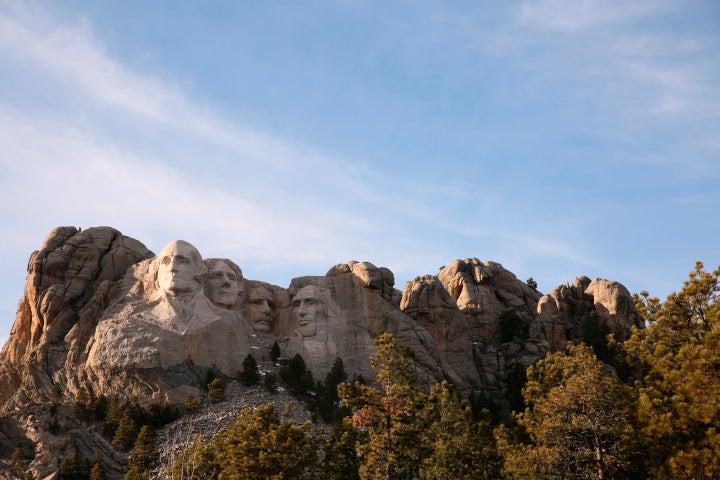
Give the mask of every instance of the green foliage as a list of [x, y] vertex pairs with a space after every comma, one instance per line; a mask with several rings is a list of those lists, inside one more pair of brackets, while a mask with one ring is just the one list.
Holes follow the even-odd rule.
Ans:
[[276, 392], [278, 383], [278, 379], [277, 375], [271, 372], [269, 372], [264, 375], [263, 385], [266, 390], [271, 393]]
[[198, 409], [199, 405], [197, 400], [192, 394], [188, 392], [185, 397], [184, 402], [184, 406], [185, 410], [189, 413], [195, 412]]
[[270, 350], [270, 358], [273, 363], [276, 363], [280, 357], [281, 353], [281, 351], [278, 343], [275, 341], [272, 346]]
[[220, 378], [215, 378], [207, 385], [208, 389], [208, 396], [213, 403], [216, 403], [225, 400], [225, 385]]
[[100, 395], [94, 399], [90, 401], [88, 408], [90, 412], [97, 420], [104, 421], [106, 417], [108, 406], [108, 398], [104, 395]]
[[320, 478], [324, 480], [360, 480], [359, 471], [360, 459], [357, 453], [356, 445], [360, 440], [361, 433], [354, 428], [351, 417], [345, 417], [339, 423], [335, 425], [330, 436], [322, 439], [322, 448], [323, 454], [320, 466]]
[[183, 480], [187, 479], [200, 480], [213, 480], [218, 479], [219, 467], [215, 461], [215, 452], [213, 446], [198, 435], [195, 435], [190, 446], [178, 456], [174, 458], [168, 472], [172, 480]]
[[287, 365], [281, 367], [279, 374], [280, 380], [288, 389], [292, 393], [296, 395], [305, 395], [314, 390], [314, 382], [311, 371], [309, 371], [303, 358], [300, 354], [296, 354]]
[[496, 449], [490, 426], [487, 421], [474, 423], [470, 406], [461, 401], [457, 390], [444, 381], [432, 388], [422, 413], [423, 432], [421, 437], [425, 445], [426, 456], [421, 461], [419, 474], [420, 480], [493, 480], [499, 478], [502, 462]]
[[144, 425], [140, 430], [132, 450], [129, 455], [128, 462], [130, 468], [124, 480], [145, 480], [149, 479], [149, 472], [157, 459], [158, 455], [156, 448], [154, 432], [148, 425]]
[[258, 384], [261, 378], [259, 368], [257, 362], [252, 354], [248, 354], [243, 362], [243, 370], [238, 374], [238, 378], [240, 382], [247, 386], [253, 386]]
[[537, 290], [538, 285], [536, 281], [532, 278], [534, 277], [530, 277], [526, 280], [526, 284], [532, 288], [536, 290]]
[[219, 479], [290, 479], [315, 478], [314, 474], [318, 460], [318, 443], [310, 433], [310, 424], [298, 425], [291, 421], [284, 422], [280, 420], [273, 403], [254, 409], [247, 407], [242, 409], [233, 425], [222, 430], [212, 440], [215, 451], [215, 460], [219, 469]]
[[315, 389], [316, 393], [312, 403], [312, 410], [321, 417], [324, 422], [338, 422], [343, 418], [349, 414], [349, 411], [341, 406], [337, 390], [338, 386], [347, 379], [347, 375], [344, 369], [344, 363], [339, 357], [335, 359], [332, 369], [326, 376], [325, 381], [318, 381]]
[[83, 386], [76, 393], [74, 402], [79, 415], [82, 417], [86, 417], [89, 413], [90, 399], [89, 395], [87, 391]]
[[628, 355], [642, 367], [643, 378], [639, 385], [638, 428], [641, 434], [640, 447], [645, 451], [646, 467], [653, 476], [660, 479], [720, 478], [720, 435], [718, 431], [720, 412], [720, 287], [718, 280], [720, 269], [706, 272], [702, 263], [698, 262], [679, 292], [671, 293], [664, 302], [643, 292], [636, 297], [637, 305], [644, 316], [649, 328], [635, 331], [625, 345]]
[[[622, 384], [615, 373], [599, 362], [589, 346], [568, 344], [567, 353], [559, 352], [551, 355], [528, 369], [528, 380], [524, 393], [527, 406], [525, 412], [516, 416], [519, 428], [525, 431], [510, 433], [500, 428], [500, 448], [505, 458], [505, 469], [508, 477], [520, 479], [529, 478], [610, 478], [627, 468], [628, 453], [623, 448], [629, 444], [632, 432], [629, 416], [631, 394], [630, 389]], [[523, 436], [525, 441], [517, 442]]]
[[51, 391], [51, 404], [54, 406], [60, 405], [62, 403], [64, 396], [64, 391], [59, 383], [55, 383]]
[[11, 461], [10, 465], [12, 473], [18, 477], [22, 475], [25, 469], [24, 466], [25, 461], [24, 460], [24, 456], [23, 452], [21, 448], [16, 448], [13, 452], [11, 456]]
[[59, 419], [57, 414], [53, 414], [49, 422], [48, 428], [49, 432], [55, 435], [59, 433], [60, 428]]
[[88, 463], [83, 460], [76, 452], [69, 457], [63, 459], [58, 469], [58, 480], [85, 480], [88, 478], [90, 469]]
[[121, 415], [112, 440], [112, 443], [123, 448], [129, 448], [134, 442], [138, 433], [139, 429], [130, 409], [124, 409]]
[[89, 473], [89, 480], [105, 480], [105, 474], [103, 465], [99, 454], [95, 452], [93, 463]]
[[417, 390], [413, 370], [412, 356], [408, 350], [398, 347], [396, 340], [391, 334], [386, 333], [377, 338], [374, 343], [378, 353], [370, 359], [371, 365], [378, 370], [376, 380], [380, 386], [380, 390], [357, 382], [353, 386], [343, 383], [339, 388], [339, 394], [344, 404], [354, 410], [353, 425], [362, 430], [365, 440], [358, 445], [357, 450], [362, 460], [359, 468], [360, 478], [364, 480], [377, 478], [394, 479], [417, 478], [420, 462], [424, 453], [421, 438], [421, 426], [418, 412], [424, 400], [424, 395]]

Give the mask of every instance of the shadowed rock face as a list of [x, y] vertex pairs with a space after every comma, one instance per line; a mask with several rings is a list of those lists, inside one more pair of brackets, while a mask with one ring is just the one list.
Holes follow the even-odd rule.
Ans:
[[425, 275], [407, 283], [402, 292], [395, 289], [392, 271], [366, 262], [351, 261], [333, 266], [324, 276], [294, 278], [287, 288], [244, 278], [240, 267], [228, 259], [203, 259], [199, 251], [185, 241], [171, 241], [156, 257], [140, 243], [107, 226], [80, 230], [70, 226], [53, 229], [40, 249], [30, 256], [26, 286], [11, 335], [0, 356], [0, 400], [6, 410], [34, 396], [42, 400], [55, 380], [63, 382], [72, 393], [82, 386], [94, 394], [130, 393], [177, 399], [199, 384], [204, 373], [212, 368], [232, 377], [242, 368], [242, 361], [249, 352], [262, 361], [274, 340], [280, 344], [284, 358], [300, 353], [317, 378], [324, 378], [337, 356], [343, 359], [348, 375], [374, 376], [367, 359], [375, 353], [372, 341], [383, 332], [393, 332], [400, 345], [412, 347], [419, 385], [426, 388], [445, 378], [469, 394], [481, 391], [501, 404], [513, 373], [564, 347], [567, 340], [582, 340], [589, 320], [625, 339], [633, 326], [642, 327], [628, 291], [617, 282], [581, 277], [544, 295], [520, 281], [498, 263], [468, 259], [453, 261], [436, 275]]
[[112, 292], [111, 283], [121, 278], [130, 266], [153, 255], [143, 244], [109, 227], [95, 227], [82, 231], [74, 227], [59, 227], [49, 233], [40, 250], [33, 252], [30, 256], [24, 294], [19, 303], [15, 322], [8, 341], [0, 354], [0, 405], [24, 385], [26, 390], [43, 392], [43, 388], [52, 385], [52, 377], [64, 374], [62, 370], [71, 346], [87, 341], [94, 327], [92, 317], [104, 308]]

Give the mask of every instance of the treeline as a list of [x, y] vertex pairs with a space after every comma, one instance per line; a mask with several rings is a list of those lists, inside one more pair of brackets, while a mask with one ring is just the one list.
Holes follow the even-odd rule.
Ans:
[[[370, 361], [379, 371], [376, 381], [380, 388], [368, 385], [360, 378], [351, 383], [343, 382], [342, 362], [338, 359], [324, 382], [318, 382], [313, 396], [324, 397], [325, 407], [318, 406], [318, 399], [309, 403], [320, 412], [333, 412], [329, 419], [337, 421], [332, 428], [326, 429], [311, 422], [299, 424], [283, 417], [273, 404], [255, 408], [243, 407], [234, 424], [221, 430], [209, 442], [197, 436], [188, 449], [170, 460], [164, 473], [171, 479], [358, 479], [365, 478], [410, 479], [498, 479], [503, 465], [494, 444], [492, 427], [488, 421], [475, 422], [469, 405], [461, 400], [455, 388], [444, 382], [434, 387], [428, 396], [416, 388], [411, 351], [400, 348], [391, 334], [384, 334], [376, 340], [377, 354]], [[303, 371], [302, 357], [296, 356], [282, 376]], [[301, 386], [304, 375], [294, 375], [296, 386]], [[335, 401], [326, 393], [334, 383]], [[306, 378], [305, 389], [313, 386]], [[310, 393], [301, 389], [294, 393]]]

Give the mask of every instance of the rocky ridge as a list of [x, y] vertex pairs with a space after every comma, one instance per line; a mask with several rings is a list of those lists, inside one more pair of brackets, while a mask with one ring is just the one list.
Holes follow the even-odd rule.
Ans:
[[[351, 261], [332, 266], [325, 276], [294, 278], [287, 288], [243, 278], [241, 268], [228, 259], [205, 259], [188, 242], [171, 242], [156, 256], [141, 243], [109, 227], [60, 227], [49, 233], [40, 249], [31, 254], [25, 288], [8, 342], [0, 354], [0, 433], [11, 447], [31, 440], [36, 452], [30, 467], [39, 472], [51, 471], [42, 464], [58, 457], [57, 441], [46, 429], [52, 386], [62, 385], [69, 400], [83, 387], [94, 397], [101, 394], [138, 398], [145, 402], [181, 402], [187, 392], [202, 398], [203, 379], [210, 369], [227, 378], [235, 377], [248, 353], [267, 363], [270, 344], [277, 341], [285, 359], [300, 353], [317, 379], [325, 376], [336, 357], [342, 358], [349, 376], [374, 377], [367, 359], [374, 353], [373, 340], [384, 331], [394, 333], [400, 345], [412, 348], [419, 386], [425, 388], [444, 379], [453, 382], [470, 398], [480, 395], [501, 410], [511, 408], [509, 397], [518, 380], [516, 375], [552, 351], [564, 349], [567, 341], [586, 341], [590, 332], [612, 333], [626, 339], [633, 327], [643, 328], [628, 290], [617, 282], [580, 276], [545, 295], [515, 277], [498, 263], [473, 259], [454, 260], [435, 275], [424, 275], [406, 283], [402, 291], [395, 289], [392, 271], [366, 262]], [[99, 432], [77, 432], [81, 450], [98, 449], [120, 470], [121, 460]], [[239, 400], [245, 394], [241, 388], [235, 392]], [[0, 455], [9, 459], [8, 446]], [[68, 430], [75, 428], [68, 414]]]

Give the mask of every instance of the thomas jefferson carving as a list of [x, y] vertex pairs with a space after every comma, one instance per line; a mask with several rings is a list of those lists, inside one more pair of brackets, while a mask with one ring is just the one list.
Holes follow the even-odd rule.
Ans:
[[243, 278], [241, 269], [232, 261], [225, 259], [209, 259], [205, 261], [208, 270], [207, 279], [205, 287], [206, 296], [217, 306], [227, 309], [235, 309], [243, 292]]

